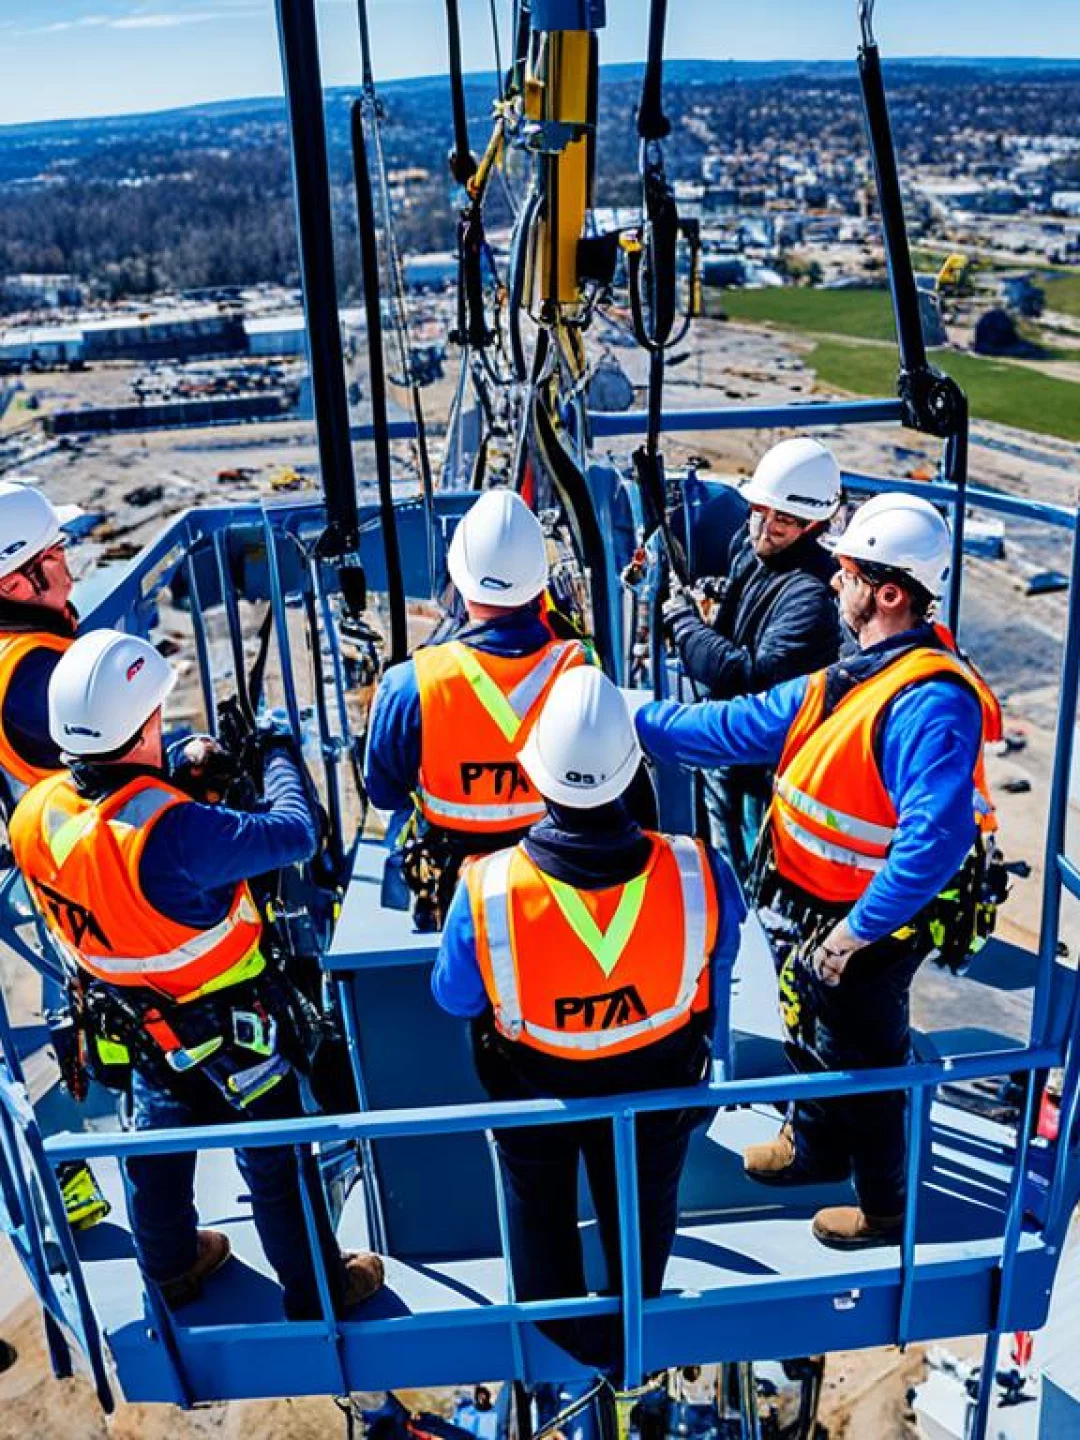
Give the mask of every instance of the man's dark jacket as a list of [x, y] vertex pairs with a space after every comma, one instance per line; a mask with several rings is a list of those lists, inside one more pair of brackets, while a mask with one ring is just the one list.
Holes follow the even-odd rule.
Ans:
[[754, 552], [745, 526], [732, 541], [729, 578], [711, 625], [690, 612], [675, 619], [670, 632], [687, 673], [699, 684], [708, 688], [711, 698], [724, 699], [765, 690], [782, 681], [827, 667], [836, 660], [841, 640], [838, 606], [830, 583], [837, 564], [813, 536], [804, 536], [776, 555], [761, 560]]

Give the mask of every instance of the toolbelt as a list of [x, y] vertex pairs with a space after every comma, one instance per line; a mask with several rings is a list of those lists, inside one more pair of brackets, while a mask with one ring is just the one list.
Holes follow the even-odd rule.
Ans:
[[1008, 894], [1009, 873], [1004, 857], [991, 836], [980, 835], [954, 878], [911, 923], [895, 932], [896, 937], [902, 939], [919, 936], [926, 946], [926, 957], [955, 974], [962, 974], [995, 931], [998, 909]]
[[281, 975], [270, 973], [248, 982], [181, 1004], [142, 987], [118, 987], [80, 977], [70, 985], [71, 1013], [82, 1036], [78, 1051], [88, 1073], [108, 1088], [128, 1090], [133, 1070], [155, 1086], [182, 1095], [190, 1093], [191, 1076], [198, 1074], [211, 1084], [231, 1107], [243, 1111], [292, 1069], [305, 1073], [319, 1042], [319, 1016], [312, 1003]]
[[[748, 889], [772, 947], [777, 966], [781, 1016], [792, 1042], [809, 1048], [812, 1036], [813, 954], [831, 930], [846, 914], [849, 907], [825, 904], [787, 884], [777, 872], [771, 845], [765, 837], [757, 847]], [[979, 836], [954, 879], [907, 924], [894, 931], [891, 938], [909, 942], [940, 966], [960, 975], [994, 932], [999, 907], [1008, 893], [1009, 870], [992, 837]]]

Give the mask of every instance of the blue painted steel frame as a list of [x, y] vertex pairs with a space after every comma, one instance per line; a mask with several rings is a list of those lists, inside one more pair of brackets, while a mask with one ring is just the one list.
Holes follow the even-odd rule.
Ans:
[[[420, 1112], [396, 1111], [222, 1128], [125, 1136], [87, 1135], [51, 1137], [42, 1146], [43, 1169], [63, 1158], [354, 1138], [363, 1144], [389, 1136], [457, 1133], [490, 1128], [512, 1116], [516, 1125], [569, 1123], [584, 1118], [606, 1119], [614, 1125], [624, 1274], [622, 1300], [596, 1299], [509, 1305], [515, 1362], [524, 1365], [523, 1325], [552, 1316], [622, 1312], [628, 1381], [641, 1371], [644, 1315], [666, 1311], [667, 1301], [641, 1302], [634, 1194], [634, 1113], [690, 1105], [722, 1107], [868, 1091], [906, 1090], [913, 1129], [909, 1154], [909, 1206], [904, 1225], [896, 1337], [902, 1343], [915, 1334], [917, 1183], [928, 1098], [939, 1084], [1014, 1072], [1038, 1076], [1067, 1060], [1069, 1078], [1062, 1116], [1062, 1142], [1051, 1187], [1044, 1237], [1052, 1250], [1059, 1244], [1080, 1171], [1080, 1048], [1075, 1041], [1076, 1013], [1051, 1037], [1047, 1021], [1062, 886], [1080, 895], [1080, 869], [1064, 855], [1067, 786], [1080, 659], [1076, 596], [1080, 562], [1074, 552], [1071, 621], [1065, 652], [1053, 799], [1048, 833], [1043, 926], [1030, 1045], [1023, 1049], [957, 1058], [897, 1070], [726, 1082], [704, 1089], [569, 1103], [539, 1101], [517, 1106], [467, 1106]], [[155, 619], [155, 598], [174, 573], [186, 568], [193, 601], [195, 631], [203, 685], [212, 692], [203, 608], [191, 552], [199, 543], [211, 545], [237, 668], [244, 662], [238, 612], [227, 578], [227, 534], [237, 526], [262, 529], [271, 561], [267, 583], [281, 641], [290, 591], [279, 564], [281, 542], [291, 535], [304, 553], [321, 526], [321, 505], [303, 503], [268, 507], [245, 506], [192, 512], [177, 522], [133, 562], [88, 617], [91, 624], [116, 623], [146, 631]], [[874, 401], [676, 413], [665, 417], [665, 429], [690, 431], [751, 426], [819, 426], [898, 421], [898, 402]], [[1036, 1090], [1032, 1085], [1011, 1187], [1008, 1225], [998, 1272], [997, 1326], [1007, 1326], [1016, 1309], [1015, 1287], [1023, 1224], [1024, 1157]], [[974, 488], [966, 496], [967, 504], [1075, 530], [1078, 517], [1069, 511]], [[954, 486], [886, 482], [864, 475], [847, 475], [845, 481], [855, 491], [878, 489], [885, 483], [951, 505], [958, 501]], [[594, 417], [597, 435], [632, 434], [645, 426], [645, 414]], [[26, 1130], [34, 1119], [8, 1085], [0, 1084], [5, 1126]], [[162, 1316], [177, 1371], [172, 1398], [189, 1398], [182, 1360], [185, 1342]], [[334, 1348], [338, 1376], [344, 1378], [340, 1330], [325, 1296], [322, 1331]], [[323, 625], [331, 620], [328, 594], [319, 572], [308, 571], [302, 583], [313, 585]], [[332, 669], [340, 725], [346, 724], [340, 655], [332, 646]], [[447, 494], [437, 497], [443, 521], [459, 516], [469, 497]], [[815, 1280], [787, 1282], [792, 1292], [813, 1293]], [[85, 1324], [79, 1341], [93, 1350], [97, 1335]], [[302, 723], [294, 690], [288, 707], [293, 725]], [[281, 653], [287, 686], [291, 685], [291, 656], [286, 647]], [[373, 543], [371, 510], [361, 524]], [[346, 1029], [356, 1028], [346, 1000]], [[460, 1314], [446, 1324], [463, 1324]]]

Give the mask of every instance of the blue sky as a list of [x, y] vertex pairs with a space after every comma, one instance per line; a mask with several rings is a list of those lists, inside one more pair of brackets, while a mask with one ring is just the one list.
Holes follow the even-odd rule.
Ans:
[[[0, 123], [150, 110], [210, 100], [276, 93], [281, 89], [273, 0], [0, 0]], [[877, 30], [884, 52], [894, 55], [993, 55], [1080, 56], [1080, 2], [1074, 0], [890, 0], [878, 0]], [[707, 58], [839, 58], [853, 54], [856, 39], [855, 0], [766, 0], [756, 5], [724, 0], [669, 0], [668, 49], [672, 56]], [[386, 78], [446, 71], [443, 0], [368, 0], [378, 73]], [[325, 81], [348, 84], [356, 79], [355, 0], [319, 0]], [[639, 59], [644, 49], [647, 0], [608, 0], [608, 26], [602, 37], [602, 58], [613, 61]], [[487, 0], [460, 0], [470, 69], [488, 66], [491, 54]], [[499, 0], [500, 13], [509, 14], [509, 0]]]

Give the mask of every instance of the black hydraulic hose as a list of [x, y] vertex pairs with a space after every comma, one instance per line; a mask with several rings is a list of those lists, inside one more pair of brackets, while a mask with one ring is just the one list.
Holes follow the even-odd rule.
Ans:
[[651, 0], [647, 59], [641, 97], [637, 115], [637, 133], [643, 141], [661, 141], [671, 133], [671, 122], [663, 112], [662, 95], [664, 46], [667, 6], [667, 0]]
[[358, 0], [358, 24], [360, 39], [362, 71], [362, 83], [364, 91], [373, 97], [375, 92], [370, 35], [366, 0]]
[[384, 545], [390, 618], [390, 661], [395, 663], [406, 658], [408, 653], [407, 619], [403, 577], [393, 497], [378, 267], [378, 257], [374, 205], [368, 165], [363, 101], [354, 101], [351, 110], [351, 131], [359, 242], [367, 327], [370, 390], [381, 526]]
[[466, 184], [477, 169], [477, 161], [470, 148], [463, 74], [458, 0], [445, 0], [448, 36], [449, 63], [454, 134], [454, 148], [449, 157], [450, 169], [455, 180], [462, 185]]
[[864, 26], [864, 38], [858, 52], [858, 64], [865, 116], [881, 213], [881, 219], [902, 370], [912, 371], [924, 369], [928, 363], [919, 310], [918, 299], [904, 217], [898, 173], [878, 46]]
[[946, 620], [955, 635], [959, 628], [968, 464], [969, 417], [966, 396], [958, 389], [954, 402], [957, 409], [955, 427], [946, 442], [943, 471], [943, 478], [955, 487], [952, 520], [952, 558], [946, 604]]
[[350, 610], [362, 610], [366, 599], [363, 571], [358, 561], [359, 525], [340, 324], [335, 287], [335, 270], [330, 193], [314, 0], [275, 0], [288, 113], [301, 274], [320, 465], [328, 524], [322, 547], [325, 554], [349, 559], [342, 567], [342, 585]]

